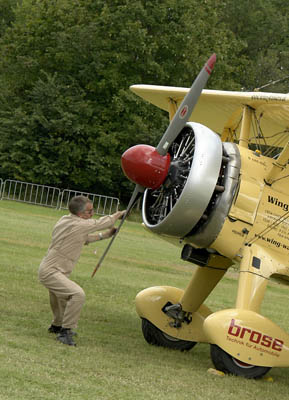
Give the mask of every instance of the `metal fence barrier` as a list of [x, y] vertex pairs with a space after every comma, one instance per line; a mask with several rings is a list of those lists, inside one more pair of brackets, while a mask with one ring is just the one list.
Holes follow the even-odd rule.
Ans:
[[2, 188], [1, 199], [12, 200], [38, 205], [57, 208], [58, 206], [60, 194], [61, 193], [60, 189], [53, 187], [42, 185], [19, 181], [13, 180], [5, 180]]
[[114, 197], [105, 196], [91, 193], [69, 190], [62, 190], [61, 197], [59, 207], [61, 209], [68, 209], [68, 205], [71, 198], [78, 195], [82, 195], [88, 197], [92, 201], [95, 212], [95, 214], [102, 215], [107, 215], [117, 211], [119, 207], [119, 199]]
[[77, 195], [83, 195], [89, 198], [93, 202], [93, 206], [95, 210], [95, 214], [102, 215], [106, 215], [118, 211], [119, 205], [119, 199], [114, 197], [105, 196], [92, 193], [70, 190], [66, 189], [62, 190], [58, 188], [44, 185], [36, 184], [9, 179], [4, 181], [0, 177], [0, 200], [11, 200], [60, 209], [68, 209], [68, 205], [71, 198]]

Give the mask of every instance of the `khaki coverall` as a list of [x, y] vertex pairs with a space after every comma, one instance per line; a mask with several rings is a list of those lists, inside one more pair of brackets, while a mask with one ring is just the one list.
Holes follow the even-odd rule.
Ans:
[[110, 216], [106, 216], [99, 219], [84, 219], [72, 214], [62, 217], [56, 224], [53, 230], [52, 237], [52, 241], [45, 256], [42, 261], [39, 268], [39, 281], [49, 290], [50, 304], [54, 317], [52, 324], [56, 326], [61, 326], [64, 328], [76, 328], [78, 321], [85, 299], [85, 294], [82, 288], [77, 284], [68, 278], [78, 260], [83, 246], [85, 244], [97, 241], [99, 238], [97, 234], [93, 235], [91, 233], [97, 231], [112, 228], [117, 219]]

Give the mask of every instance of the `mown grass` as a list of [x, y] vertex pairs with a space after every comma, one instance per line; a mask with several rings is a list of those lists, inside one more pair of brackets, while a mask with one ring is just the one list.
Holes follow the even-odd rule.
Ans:
[[[288, 398], [289, 368], [273, 368], [269, 374], [273, 379], [273, 383], [264, 380], [254, 381], [229, 376], [219, 377], [206, 372], [212, 367], [208, 344], [198, 344], [192, 351], [184, 353], [148, 345], [142, 337], [140, 320], [135, 311], [134, 300], [137, 293], [144, 288], [157, 285], [169, 285], [185, 288], [190, 278], [193, 266], [180, 260], [178, 249], [145, 231], [140, 223], [127, 221], [102, 266], [93, 279], [89, 276], [108, 242], [102, 242], [85, 247], [72, 278], [84, 288], [87, 298], [80, 320], [76, 348], [65, 346], [55, 341], [55, 337], [47, 332], [51, 319], [47, 290], [38, 283], [37, 274], [38, 266], [47, 249], [54, 224], [64, 212], [10, 201], [0, 201], [0, 319], [0, 400], [64, 399], [80, 400], [140, 399], [169, 400], [230, 399], [235, 398], [269, 400]], [[268, 289], [263, 308], [264, 313], [288, 331], [288, 287], [271, 284]], [[213, 311], [234, 306], [237, 284], [236, 271], [231, 270], [205, 302]], [[98, 252], [96, 257], [93, 250], [97, 247]]]

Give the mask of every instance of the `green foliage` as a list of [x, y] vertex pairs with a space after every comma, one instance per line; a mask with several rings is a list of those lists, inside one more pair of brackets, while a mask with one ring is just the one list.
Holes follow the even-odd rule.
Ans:
[[125, 201], [129, 198], [132, 186], [123, 175], [120, 165], [120, 156], [125, 149], [137, 143], [157, 144], [168, 123], [167, 116], [161, 111], [137, 98], [129, 90], [130, 84], [141, 83], [180, 86], [189, 86], [210, 54], [216, 51], [218, 60], [214, 73], [208, 83], [209, 88], [229, 90], [238, 90], [242, 87], [255, 87], [268, 82], [268, 77], [273, 79], [282, 78], [288, 71], [287, 51], [288, 39], [288, 22], [285, 16], [286, 5], [280, 0], [259, 0], [255, 3], [224, 0], [217, 3], [213, 0], [161, 0], [157, 2], [144, 0], [38, 0], [6, 1], [0, 0], [0, 9], [3, 13], [2, 24], [0, 28], [0, 176], [78, 189], [119, 196]]
[[17, 0], [0, 0], [0, 37], [5, 31], [8, 26], [10, 26], [14, 19], [14, 9], [17, 3], [18, 3]]
[[[273, 81], [287, 77], [289, 74], [288, 49], [289, 39], [289, 25], [287, 13], [288, 9], [288, 2], [285, 0], [256, 0], [253, 2], [249, 0], [223, 0], [222, 5], [223, 9], [222, 20], [231, 31], [244, 43], [244, 47], [241, 53], [248, 59], [246, 70], [241, 71], [240, 80], [243, 87], [247, 90], [252, 90], [267, 84]], [[269, 86], [263, 91], [282, 92], [288, 92], [288, 82], [284, 78], [283, 85]]]

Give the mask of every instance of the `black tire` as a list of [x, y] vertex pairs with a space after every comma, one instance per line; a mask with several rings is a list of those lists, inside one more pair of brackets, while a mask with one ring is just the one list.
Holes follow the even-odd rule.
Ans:
[[258, 379], [264, 376], [272, 367], [265, 367], [248, 364], [242, 362], [233, 357], [216, 345], [211, 345], [211, 358], [214, 365], [216, 369], [222, 371], [227, 374], [233, 374], [231, 375], [241, 376], [250, 379]]
[[198, 342], [192, 342], [175, 338], [166, 334], [159, 329], [155, 326], [149, 321], [145, 319], [142, 319], [142, 329], [143, 335], [145, 339], [149, 344], [168, 348], [183, 351], [187, 351], [194, 347]]

